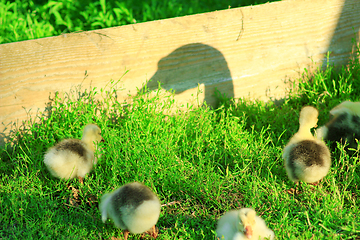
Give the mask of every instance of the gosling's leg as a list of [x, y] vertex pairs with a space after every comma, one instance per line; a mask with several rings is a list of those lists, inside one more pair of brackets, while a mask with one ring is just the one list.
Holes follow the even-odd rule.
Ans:
[[152, 228], [153, 232], [153, 234], [152, 234], [155, 239], [157, 238], [158, 234], [156, 231], [156, 229], [155, 224]]
[[83, 177], [80, 177], [79, 175], [78, 179], [81, 184], [83, 184]]
[[126, 230], [124, 232], [124, 240], [127, 240], [129, 232], [130, 231]]
[[299, 181], [295, 183], [295, 194], [299, 194], [300, 193], [299, 188], [301, 186], [301, 182]]
[[319, 181], [311, 183], [308, 183], [313, 186], [317, 186], [321, 181], [320, 179]]

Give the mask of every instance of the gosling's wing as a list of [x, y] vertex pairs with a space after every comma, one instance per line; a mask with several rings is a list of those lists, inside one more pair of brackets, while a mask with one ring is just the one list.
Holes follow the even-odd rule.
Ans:
[[217, 235], [220, 239], [229, 240], [233, 240], [235, 236], [239, 236], [239, 234], [235, 235], [238, 231], [236, 225], [239, 221], [238, 212], [239, 211], [233, 210], [224, 214], [218, 221], [216, 231]]
[[264, 238], [270, 239], [274, 239], [275, 236], [273, 231], [267, 227], [266, 223], [261, 217], [257, 216], [256, 217], [256, 225], [254, 229], [254, 239], [258, 239], [259, 237]]

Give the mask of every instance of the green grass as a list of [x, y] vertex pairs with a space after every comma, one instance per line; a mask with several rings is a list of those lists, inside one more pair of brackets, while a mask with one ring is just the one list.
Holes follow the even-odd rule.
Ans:
[[5, 43], [47, 37], [59, 35], [65, 33], [98, 29], [136, 23], [207, 12], [255, 4], [259, 4], [268, 2], [268, 0], [247, 0], [237, 1], [233, 0], [224, 2], [220, 0], [197, 1], [179, 0], [158, 1], [156, 0], [128, 0], [124, 1], [108, 0], [89, 1], [87, 0], [31, 0], [25, 1], [17, 0], [13, 1], [5, 0], [0, 0], [0, 44]]
[[[10, 135], [13, 144], [1, 148], [0, 177], [0, 239], [104, 239], [121, 236], [121, 231], [115, 228], [111, 221], [103, 225], [98, 207], [98, 201], [103, 194], [128, 182], [139, 181], [150, 187], [158, 194], [162, 204], [175, 203], [163, 207], [157, 227], [160, 233], [158, 239], [215, 239], [216, 220], [227, 210], [244, 207], [252, 207], [263, 217], [279, 239], [354, 239], [360, 236], [359, 201], [360, 164], [358, 152], [350, 157], [341, 145], [332, 153], [333, 162], [329, 174], [315, 187], [303, 184], [298, 195], [287, 193], [294, 185], [287, 177], [281, 156], [283, 147], [298, 128], [299, 111], [303, 105], [312, 105], [320, 109], [319, 126], [328, 120], [328, 110], [344, 100], [360, 101], [360, 63], [356, 60], [338, 70], [331, 66], [312, 75], [306, 74], [289, 89], [286, 100], [280, 105], [242, 99], [235, 101], [223, 97], [221, 106], [216, 109], [188, 106], [186, 111], [180, 109], [171, 95], [160, 93], [151, 97], [146, 91], [134, 97], [132, 102], [118, 102], [116, 96], [121, 89], [117, 89], [117, 82], [112, 81], [106, 89], [75, 89], [61, 97], [59, 93], [54, 99], [51, 111], [35, 119], [30, 119], [21, 130]], [[80, 138], [83, 127], [90, 122], [98, 124], [103, 132], [102, 156], [92, 172], [86, 177], [82, 186], [77, 180], [63, 181], [52, 177], [44, 166], [43, 155], [47, 148], [64, 138]], [[130, 239], [140, 239], [140, 235], [131, 235]]]
[[[222, 104], [218, 109], [187, 107], [187, 111], [180, 110], [171, 96], [159, 94], [151, 98], [146, 91], [134, 97], [132, 102], [117, 102], [117, 83], [112, 81], [107, 89], [86, 89], [76, 88], [64, 95], [59, 94], [53, 99], [51, 111], [27, 121], [23, 127], [9, 136], [11, 143], [0, 149], [0, 239], [104, 239], [121, 236], [121, 231], [115, 228], [111, 221], [103, 225], [98, 208], [98, 202], [102, 194], [131, 181], [140, 181], [153, 189], [160, 197], [162, 204], [175, 203], [163, 207], [157, 227], [160, 233], [158, 239], [215, 239], [216, 220], [227, 210], [243, 207], [252, 207], [263, 217], [279, 239], [354, 239], [360, 236], [359, 201], [360, 164], [358, 152], [350, 157], [340, 144], [332, 153], [333, 163], [329, 173], [317, 187], [302, 185], [300, 194], [296, 195], [287, 192], [294, 184], [288, 179], [283, 166], [282, 149], [292, 135], [297, 131], [299, 112], [303, 105], [311, 105], [320, 109], [319, 126], [327, 122], [329, 109], [345, 100], [360, 101], [360, 65], [358, 60], [353, 60], [346, 66], [336, 69], [328, 64], [327, 70], [308, 73], [295, 82], [281, 105], [245, 99], [232, 100], [221, 97]], [[62, 0], [56, 1], [14, 1], [0, 0], [0, 43], [12, 42], [57, 35], [64, 33], [102, 28], [211, 11], [265, 2], [239, 1], [226, 2], [220, 1], [180, 1], [170, 0], [165, 3], [157, 1], [99, 1], [95, 2]], [[90, 122], [98, 124], [103, 131], [105, 142], [100, 160], [81, 185], [77, 180], [66, 181], [53, 178], [44, 166], [43, 157], [47, 148], [64, 138], [81, 138], [82, 127]], [[131, 235], [129, 239], [140, 239], [140, 235]]]

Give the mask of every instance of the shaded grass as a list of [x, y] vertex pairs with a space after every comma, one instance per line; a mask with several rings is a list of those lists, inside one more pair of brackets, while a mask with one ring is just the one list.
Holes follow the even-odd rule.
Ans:
[[[61, 97], [56, 94], [50, 111], [36, 121], [30, 120], [26, 127], [10, 136], [13, 144], [1, 149], [0, 192], [0, 238], [7, 239], [71, 239], [107, 239], [120, 236], [122, 231], [116, 229], [110, 220], [103, 225], [98, 207], [98, 201], [103, 194], [128, 182], [136, 181], [143, 182], [157, 193], [164, 206], [157, 225], [160, 233], [158, 239], [215, 239], [216, 220], [227, 210], [243, 207], [252, 207], [262, 216], [279, 239], [354, 239], [360, 235], [359, 202], [360, 163], [357, 151], [350, 157], [341, 145], [333, 152], [333, 162], [329, 174], [316, 186], [303, 184], [298, 195], [291, 194], [288, 190], [294, 186], [286, 175], [281, 156], [283, 147], [298, 128], [299, 109], [304, 105], [312, 105], [320, 109], [319, 125], [326, 122], [330, 108], [345, 100], [359, 101], [359, 63], [355, 61], [337, 71], [330, 65], [326, 71], [319, 71], [312, 75], [306, 75], [295, 84], [296, 92], [291, 90], [282, 105], [242, 99], [236, 101], [223, 99], [223, 103], [218, 109], [189, 107], [187, 111], [180, 110], [171, 96], [167, 97], [160, 92], [152, 97], [146, 91], [134, 97], [132, 103], [117, 101], [117, 93], [122, 90], [116, 88], [116, 82], [112, 82], [107, 89], [75, 89]], [[83, 186], [78, 181], [59, 180], [52, 177], [43, 165], [43, 155], [47, 148], [64, 138], [80, 138], [82, 129], [89, 122], [98, 124], [106, 141], [102, 146], [102, 156], [92, 172], [85, 179]], [[140, 235], [131, 235], [130, 239], [140, 239]]]

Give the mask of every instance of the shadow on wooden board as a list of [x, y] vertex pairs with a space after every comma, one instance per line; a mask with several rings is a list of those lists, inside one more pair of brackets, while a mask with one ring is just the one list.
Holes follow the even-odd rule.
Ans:
[[[3, 128], [1, 132], [0, 130], [0, 147], [6, 146], [5, 145], [5, 143], [9, 143], [10, 142], [14, 143], [19, 140], [17, 139], [13, 139], [14, 136], [20, 137], [24, 132], [29, 131], [29, 125], [32, 125], [36, 123], [37, 117], [42, 117], [47, 118], [51, 117], [53, 100], [50, 94], [48, 102], [46, 102], [43, 112], [39, 113], [39, 108], [36, 112], [32, 113], [31, 112], [29, 108], [27, 111], [24, 107], [24, 111], [28, 112], [27, 113], [27, 117], [26, 120], [21, 120], [17, 119], [6, 124], [6, 126], [2, 121]], [[17, 135], [16, 133], [21, 133]], [[80, 97], [80, 93], [79, 91], [79, 95]]]
[[162, 88], [168, 90], [174, 90], [176, 95], [190, 89], [198, 88], [198, 84], [203, 84], [205, 88], [204, 98], [201, 102], [205, 101], [209, 105], [216, 107], [217, 105], [216, 99], [214, 95], [216, 89], [230, 98], [234, 97], [234, 90], [232, 77], [226, 61], [222, 53], [216, 49], [208, 45], [200, 43], [192, 43], [180, 47], [161, 59], [158, 63], [158, 68], [155, 74], [150, 79], [146, 86], [150, 91], [157, 90], [160, 82]]
[[[346, 0], [342, 8], [341, 13], [336, 24], [336, 27], [332, 36], [329, 42], [328, 48], [326, 52], [330, 52], [330, 64], [336, 62], [340, 68], [339, 62], [346, 65], [352, 57], [356, 57], [356, 48], [359, 47], [360, 29], [353, 26], [358, 26], [359, 18], [360, 15], [356, 16], [353, 13], [355, 9], [359, 9], [360, 3], [359, 1], [350, 0]], [[326, 53], [322, 62], [322, 69], [325, 69], [327, 65], [327, 58]], [[354, 35], [350, 36], [348, 33], [353, 30]]]

